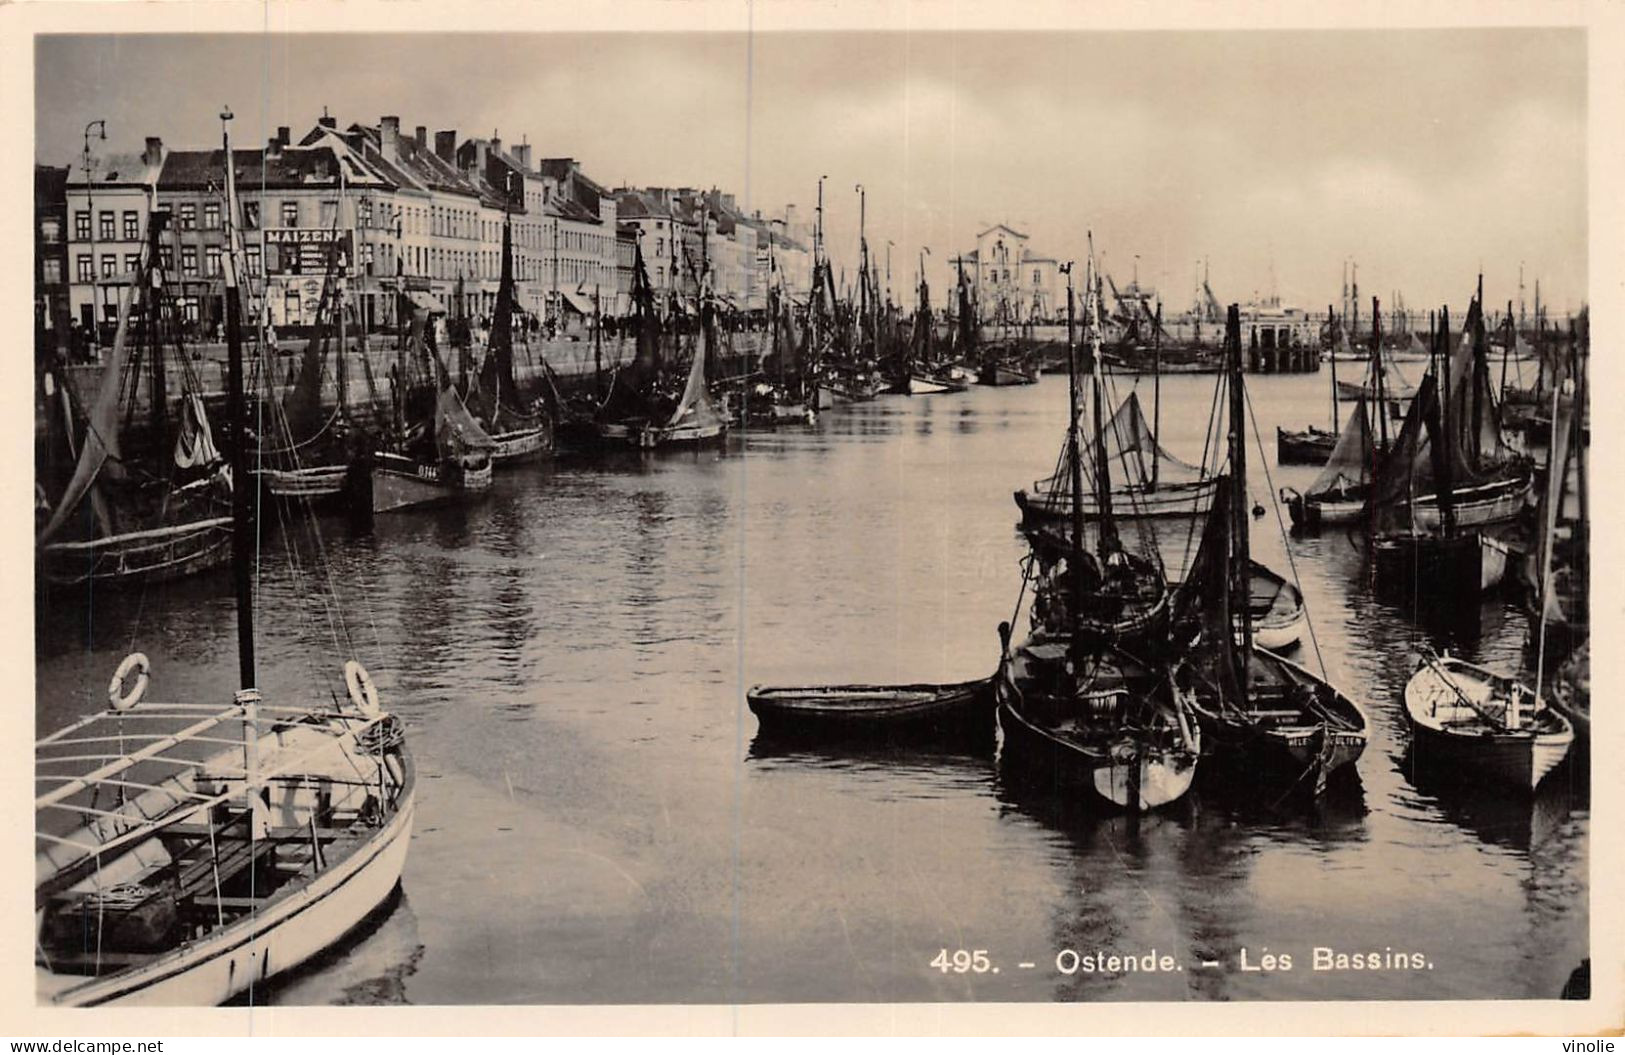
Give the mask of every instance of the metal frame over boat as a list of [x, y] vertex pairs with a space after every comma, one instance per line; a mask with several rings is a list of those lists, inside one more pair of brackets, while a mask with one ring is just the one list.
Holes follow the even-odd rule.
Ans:
[[[267, 706], [249, 689], [233, 707], [160, 703], [108, 710], [75, 723], [36, 744], [36, 764], [43, 791], [36, 800], [36, 978], [40, 1000], [65, 1007], [107, 1004], [208, 1005], [221, 1003], [324, 950], [385, 901], [401, 878], [413, 819], [415, 772], [396, 718], [384, 712]], [[46, 829], [53, 816], [82, 822], [59, 835]], [[127, 753], [106, 754], [122, 743]]]

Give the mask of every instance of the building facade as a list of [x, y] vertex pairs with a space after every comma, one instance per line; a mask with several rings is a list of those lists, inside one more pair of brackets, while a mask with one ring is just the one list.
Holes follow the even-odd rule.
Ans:
[[977, 234], [975, 250], [954, 259], [951, 264], [962, 269], [973, 290], [980, 317], [985, 323], [1051, 321], [1064, 314], [1064, 298], [1060, 293], [1058, 261], [1029, 247], [1027, 235], [1003, 224], [997, 224]]
[[65, 358], [84, 354], [83, 349], [73, 347], [75, 331], [69, 298], [69, 274], [67, 184], [72, 170], [65, 166], [36, 165], [34, 171], [34, 222], [35, 248], [34, 289], [36, 360], [42, 361], [51, 354]]

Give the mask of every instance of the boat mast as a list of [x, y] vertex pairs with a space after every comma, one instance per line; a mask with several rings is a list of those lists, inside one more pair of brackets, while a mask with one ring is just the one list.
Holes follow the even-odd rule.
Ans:
[[[226, 252], [223, 256], [225, 290], [228, 381], [227, 416], [232, 434], [229, 445], [233, 500], [233, 566], [238, 628], [239, 682], [242, 689], [248, 690], [256, 687], [252, 601], [251, 565], [253, 550], [249, 473], [246, 446], [248, 442], [241, 333], [241, 307], [236, 263], [237, 203], [230, 126], [233, 115], [229, 108], [221, 112], [227, 210], [225, 225]], [[253, 727], [249, 722], [246, 733], [252, 739]]]
[[[1093, 298], [1089, 301], [1090, 315], [1090, 341], [1092, 360], [1092, 388], [1093, 422], [1096, 434], [1096, 483], [1100, 528], [1100, 547], [1102, 552], [1107, 552], [1109, 546], [1119, 541], [1112, 513], [1111, 496], [1111, 484], [1106, 447], [1106, 420], [1104, 414], [1104, 382], [1102, 368], [1100, 306], [1102, 294], [1102, 279], [1094, 269], [1091, 232], [1089, 240], [1090, 250], [1090, 271], [1093, 277]], [[1077, 498], [1081, 509], [1081, 493]]]
[[[1245, 406], [1239, 308], [1233, 303], [1228, 309], [1226, 328], [1226, 343], [1228, 347], [1229, 429], [1228, 435], [1231, 476], [1229, 515], [1231, 519], [1230, 539], [1231, 563], [1227, 572], [1232, 606], [1240, 599], [1241, 631], [1240, 667], [1237, 676], [1244, 700], [1247, 695], [1253, 639], [1250, 609], [1250, 547], [1246, 487]], [[1231, 612], [1231, 622], [1235, 623], [1235, 614]]]
[[[339, 339], [335, 365], [337, 376], [338, 411], [341, 418], [347, 416], [348, 390], [346, 360], [346, 303], [348, 266], [350, 262], [347, 255], [334, 251], [341, 263], [337, 277], [338, 293]], [[347, 184], [345, 174], [344, 158], [338, 159], [339, 193], [335, 227], [342, 231], [353, 231], [346, 227], [345, 212]]]
[[1488, 388], [1488, 369], [1482, 281], [1482, 272], [1478, 277], [1476, 295], [1473, 305], [1474, 311], [1470, 312], [1473, 321], [1471, 335], [1473, 343], [1473, 357], [1471, 379], [1467, 386], [1472, 405], [1472, 434], [1475, 445], [1482, 434], [1484, 408], [1480, 390]]
[[[1335, 441], [1339, 433], [1337, 366], [1337, 342], [1333, 340], [1330, 351], [1331, 373], [1331, 425]], [[1335, 318], [1332, 313], [1332, 305], [1328, 304], [1328, 332], [1335, 332]]]
[[1453, 538], [1456, 533], [1452, 480], [1452, 453], [1454, 449], [1449, 405], [1451, 396], [1450, 348], [1448, 306], [1441, 313], [1439, 334], [1435, 343], [1440, 355], [1442, 375], [1442, 389], [1439, 400], [1439, 415], [1443, 457], [1439, 460], [1440, 478], [1437, 482], [1437, 496], [1441, 514], [1442, 528], [1445, 538]]
[[[1379, 451], [1386, 451], [1389, 445], [1388, 424], [1388, 414], [1385, 369], [1383, 362], [1380, 340], [1373, 347], [1375, 391], [1376, 408], [1379, 426]], [[1373, 313], [1377, 312], [1377, 299], [1373, 297]]]
[[[1154, 398], [1152, 440], [1154, 445], [1160, 443], [1160, 378], [1161, 360], [1162, 306], [1159, 299], [1155, 315], [1153, 340], [1154, 350]], [[1154, 449], [1151, 466], [1150, 490], [1155, 492], [1158, 482], [1160, 459]]]
[[1070, 555], [1068, 560], [1071, 572], [1071, 606], [1073, 629], [1071, 646], [1074, 651], [1078, 648], [1077, 626], [1083, 610], [1085, 595], [1082, 571], [1084, 558], [1084, 518], [1082, 500], [1081, 440], [1079, 426], [1081, 406], [1074, 328], [1074, 294], [1072, 278], [1073, 262], [1069, 261], [1060, 268], [1067, 276], [1067, 344], [1070, 416], [1067, 436], [1071, 499], [1070, 509], [1072, 526]]

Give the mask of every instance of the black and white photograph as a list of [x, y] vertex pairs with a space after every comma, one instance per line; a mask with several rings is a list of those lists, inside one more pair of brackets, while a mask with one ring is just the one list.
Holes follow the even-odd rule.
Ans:
[[[31, 549], [33, 727], [14, 731], [17, 775], [33, 771], [33, 971], [9, 1002], [34, 1008], [336, 1008], [664, 1005], [1137, 1005], [1136, 1032], [1175, 1029], [1158, 1005], [1340, 1004], [1344, 1032], [1405, 1032], [1360, 1006], [1458, 1002], [1454, 1030], [1522, 1009], [1556, 1032], [1620, 1026], [1619, 951], [1596, 922], [1615, 896], [1591, 802], [1620, 781], [1591, 725], [1591, 522], [1611, 494], [1606, 450], [1591, 445], [1593, 295], [1606, 347], [1619, 292], [1599, 283], [1596, 148], [1620, 129], [1592, 84], [1611, 52], [1582, 5], [1519, 9], [1521, 21], [1350, 22], [1091, 24], [1087, 12], [997, 22], [898, 3], [846, 24], [743, 2], [485, 18], [476, 6], [257, 5], [155, 19], [79, 17], [6, 37], [33, 95], [13, 106], [12, 142], [32, 147], [33, 434]], [[7, 562], [28, 576], [20, 527]]]

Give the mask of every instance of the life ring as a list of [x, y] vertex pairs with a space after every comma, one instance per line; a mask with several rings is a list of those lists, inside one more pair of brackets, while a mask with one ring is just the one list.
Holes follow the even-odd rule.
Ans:
[[380, 705], [377, 691], [366, 669], [357, 661], [352, 659], [346, 662], [344, 669], [349, 697], [365, 718], [375, 718], [380, 712]]
[[[144, 653], [136, 652], [127, 655], [117, 668], [109, 684], [108, 697], [110, 704], [115, 711], [123, 712], [133, 708], [143, 696], [149, 681], [150, 661]], [[128, 693], [124, 692], [124, 684], [133, 671], [136, 675], [135, 683]]]

